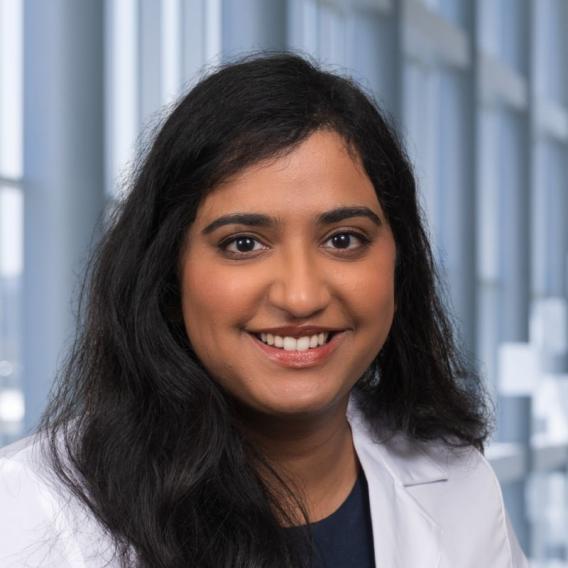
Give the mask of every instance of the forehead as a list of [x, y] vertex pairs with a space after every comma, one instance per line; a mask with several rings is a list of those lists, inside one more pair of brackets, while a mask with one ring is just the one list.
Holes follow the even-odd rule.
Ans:
[[250, 166], [210, 192], [203, 201], [198, 211], [196, 221], [206, 221], [215, 215], [236, 210], [262, 211], [281, 216], [308, 214], [329, 209], [334, 206], [348, 204], [359, 204], [381, 210], [373, 185], [359, 160], [347, 148], [344, 140], [339, 134], [329, 131], [317, 131], [286, 155]]

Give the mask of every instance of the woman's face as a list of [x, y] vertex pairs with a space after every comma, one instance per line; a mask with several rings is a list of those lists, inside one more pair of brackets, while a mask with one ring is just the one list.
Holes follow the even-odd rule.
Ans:
[[[286, 156], [249, 167], [214, 190], [204, 200], [191, 227], [181, 261], [182, 310], [187, 334], [194, 350], [215, 381], [246, 407], [269, 415], [307, 415], [326, 411], [343, 400], [383, 346], [392, 323], [395, 309], [394, 289], [395, 241], [372, 185], [360, 164], [349, 155], [339, 134], [319, 130]], [[314, 347], [317, 339], [325, 338], [328, 330], [331, 338], [324, 346]]]

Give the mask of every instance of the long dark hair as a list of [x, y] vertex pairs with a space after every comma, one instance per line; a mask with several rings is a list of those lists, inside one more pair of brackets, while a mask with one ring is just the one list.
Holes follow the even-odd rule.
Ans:
[[[308, 521], [302, 499], [279, 475], [264, 456], [235, 427], [233, 407], [218, 384], [209, 375], [189, 344], [181, 315], [178, 264], [182, 242], [205, 194], [231, 175], [256, 162], [288, 152], [319, 128], [337, 131], [363, 163], [394, 234], [397, 251], [395, 282], [397, 309], [387, 342], [354, 388], [367, 421], [420, 440], [440, 439], [449, 444], [482, 447], [490, 431], [487, 398], [482, 384], [462, 358], [443, 301], [428, 240], [417, 199], [414, 176], [399, 139], [372, 98], [351, 80], [325, 71], [309, 60], [289, 53], [263, 53], [226, 64], [198, 82], [176, 105], [140, 162], [127, 195], [116, 210], [90, 264], [80, 308], [78, 334], [40, 427], [50, 437], [49, 456], [59, 477], [86, 504], [113, 538], [123, 565], [158, 568], [191, 567], [297, 568], [308, 564], [304, 540], [294, 540], [277, 519], [293, 521], [286, 503], [298, 505]], [[266, 485], [260, 472], [270, 475], [278, 483]]]

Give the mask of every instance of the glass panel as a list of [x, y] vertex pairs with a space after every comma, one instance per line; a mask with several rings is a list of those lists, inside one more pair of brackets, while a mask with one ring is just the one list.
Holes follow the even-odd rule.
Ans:
[[319, 8], [317, 0], [290, 0], [288, 4], [287, 43], [290, 49], [297, 50], [307, 53], [313, 56], [317, 56], [318, 52], [318, 28]]
[[527, 33], [527, 0], [480, 0], [478, 5], [479, 33], [481, 45], [486, 52], [495, 56], [521, 74], [526, 74], [528, 56]]
[[18, 179], [22, 174], [22, 27], [22, 4], [20, 0], [0, 0], [0, 7], [0, 170], [0, 177]]
[[181, 82], [181, 56], [180, 52], [181, 44], [181, 12], [179, 0], [162, 0], [162, 16], [161, 20], [162, 44], [162, 75], [161, 79], [162, 89], [162, 102], [167, 104], [176, 99], [180, 92]]
[[527, 20], [527, 0], [499, 0], [500, 7], [499, 14], [499, 38], [498, 42], [500, 55], [504, 62], [508, 64], [519, 73], [526, 75], [527, 69], [527, 61], [528, 47], [526, 30]]
[[[404, 73], [403, 100], [403, 112], [407, 146], [416, 174], [421, 203], [426, 213], [427, 218], [434, 237], [433, 245], [440, 245], [439, 233], [440, 213], [438, 209], [440, 204], [439, 193], [439, 167], [440, 81], [439, 75], [434, 68], [423, 65], [416, 62], [410, 62], [405, 65]], [[438, 257], [439, 255], [438, 246], [434, 246]]]
[[456, 25], [465, 29], [469, 28], [470, 24], [470, 18], [468, 13], [470, 9], [471, 0], [438, 0], [440, 5], [440, 11], [448, 20]]
[[568, 205], [568, 197], [566, 193], [566, 169], [565, 160], [566, 150], [564, 146], [554, 141], [544, 139], [537, 144], [536, 165], [536, 185], [533, 197], [533, 228], [534, 234], [533, 267], [533, 293], [538, 296], [563, 296], [566, 292], [566, 247], [567, 236], [566, 213]]
[[538, 94], [544, 95], [546, 98], [565, 105], [568, 101], [567, 91], [568, 87], [568, 72], [566, 68], [566, 59], [568, 48], [565, 29], [568, 24], [568, 3], [564, 0], [541, 0], [535, 4], [535, 48], [536, 48], [534, 69], [536, 82], [535, 88]]
[[478, 10], [479, 41], [483, 50], [489, 54], [497, 56], [499, 53], [499, 27], [500, 23], [499, 16], [499, 0], [479, 0], [477, 11]]
[[464, 28], [468, 26], [468, 6], [471, 0], [422, 0], [423, 3], [433, 10], [438, 11], [440, 15], [455, 25]]
[[21, 189], [0, 186], [0, 445], [7, 443], [18, 436], [21, 432], [24, 413], [24, 408], [21, 390], [21, 296], [23, 253], [23, 202]]
[[117, 184], [134, 157], [135, 147], [139, 124], [138, 84], [139, 80], [138, 71], [139, 56], [138, 51], [138, 2], [134, 0], [125, 0], [118, 2], [107, 0], [105, 13], [107, 18], [106, 23], [105, 61], [106, 73], [106, 138], [105, 142], [106, 180], [106, 189], [110, 196], [115, 196], [119, 188]]
[[23, 158], [22, 143], [22, 0], [0, 0], [0, 179], [7, 180], [3, 186], [0, 182], [0, 447], [21, 435], [23, 425], [24, 409], [21, 387], [21, 310], [20, 299], [21, 295], [23, 255], [22, 246], [22, 193], [18, 185], [21, 179]]
[[318, 37], [319, 41], [318, 50], [319, 59], [327, 64], [338, 65], [343, 65], [346, 61], [346, 37], [345, 14], [335, 7], [321, 3], [318, 18]]
[[531, 475], [529, 479], [528, 492], [529, 513], [532, 527], [532, 566], [536, 568], [565, 568], [568, 555], [568, 478], [565, 472], [538, 472]]

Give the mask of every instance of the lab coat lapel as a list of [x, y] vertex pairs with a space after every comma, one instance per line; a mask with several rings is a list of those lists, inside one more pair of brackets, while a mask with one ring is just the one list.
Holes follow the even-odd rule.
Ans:
[[441, 540], [442, 530], [407, 490], [406, 486], [424, 483], [433, 483], [447, 479], [447, 473], [435, 463], [426, 459], [416, 460], [412, 465], [404, 457], [404, 451], [394, 451], [387, 445], [382, 444], [370, 430], [355, 405], [354, 401], [350, 399], [347, 415], [352, 431], [354, 446], [368, 483], [376, 568], [439, 568], [441, 560]]

